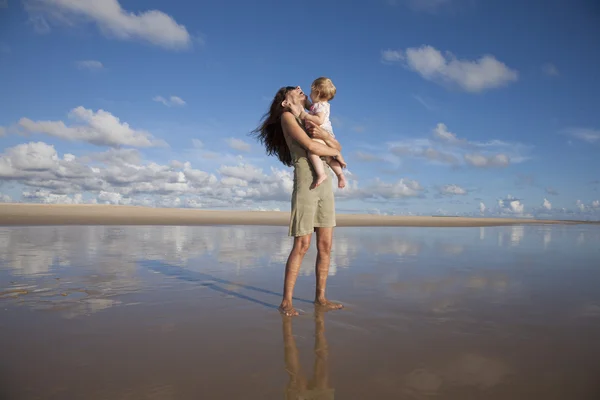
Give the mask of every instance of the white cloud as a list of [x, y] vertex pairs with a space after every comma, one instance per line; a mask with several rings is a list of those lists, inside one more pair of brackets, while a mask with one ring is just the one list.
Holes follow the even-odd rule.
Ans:
[[260, 168], [249, 165], [241, 164], [237, 166], [220, 166], [219, 173], [224, 176], [227, 177], [235, 178], [251, 182], [260, 182], [265, 180], [266, 176]]
[[550, 201], [545, 198], [544, 197], [543, 204], [543, 208], [549, 211], [552, 209], [552, 205]]
[[521, 201], [517, 200], [514, 200], [509, 203], [510, 205], [510, 209], [513, 213], [518, 214], [523, 214], [524, 210], [524, 205]]
[[193, 148], [198, 149], [200, 149], [204, 147], [204, 145], [202, 141], [198, 139], [193, 138], [192, 140], [192, 144]]
[[551, 63], [547, 63], [542, 66], [542, 72], [547, 76], [551, 77], [555, 76], [559, 76], [559, 71], [557, 67], [553, 64]]
[[42, 142], [29, 142], [31, 143], [21, 144], [6, 150], [4, 155], [0, 159], [0, 177], [11, 178], [32, 171], [40, 171], [58, 168], [59, 159], [54, 147]]
[[444, 151], [433, 148], [433, 144], [428, 140], [416, 139], [418, 140], [411, 140], [391, 143], [389, 149], [392, 154], [401, 158], [408, 156], [427, 160], [433, 163], [451, 165], [455, 165], [459, 163], [459, 159], [454, 155]]
[[230, 138], [226, 139], [227, 144], [232, 148], [232, 149], [243, 152], [249, 152], [251, 148], [250, 144], [247, 143], [242, 140], [235, 138]]
[[233, 207], [247, 209], [258, 202], [277, 201], [289, 202], [293, 186], [293, 176], [291, 170], [274, 168], [268, 173], [250, 164], [242, 164], [234, 166], [222, 166], [219, 171], [220, 176], [193, 168], [189, 162], [174, 161], [166, 165], [143, 161], [136, 149], [114, 149], [81, 157], [71, 154], [58, 155], [54, 147], [42, 142], [31, 142], [7, 149], [0, 157], [0, 179], [17, 182], [25, 186], [24, 200], [40, 202], [76, 202], [75, 194], [81, 193], [101, 203], [122, 204], [157, 205], [219, 207]]
[[6, 128], [1, 126], [0, 127], [0, 137], [2, 137], [6, 135]]
[[100, 191], [98, 195], [98, 201], [99, 203], [119, 205], [127, 205], [131, 204], [131, 199], [123, 196], [121, 193], [102, 191]]
[[400, 62], [404, 60], [404, 56], [402, 52], [402, 51], [387, 49], [389, 50], [386, 50], [382, 51], [381, 58], [382, 56], [382, 61], [392, 63], [396, 62]]
[[113, 147], [122, 146], [142, 147], [165, 146], [165, 141], [154, 139], [151, 134], [145, 131], [132, 129], [129, 125], [110, 113], [101, 109], [95, 112], [80, 106], [69, 112], [69, 118], [85, 123], [84, 125], [67, 126], [63, 121], [33, 121], [28, 118], [21, 118], [19, 124], [26, 132], [45, 134], [67, 140], [74, 141], [82, 141], [101, 146], [109, 146]]
[[476, 154], [465, 154], [464, 158], [467, 163], [475, 167], [483, 168], [488, 167], [507, 167], [510, 163], [510, 159], [507, 155], [503, 154], [498, 154], [487, 156], [480, 154], [474, 153]]
[[196, 199], [192, 198], [188, 198], [185, 203], [188, 208], [202, 208], [203, 206], [201, 202], [200, 202]]
[[439, 122], [433, 130], [433, 140], [428, 138], [408, 139], [388, 143], [388, 149], [391, 154], [401, 160], [409, 157], [423, 159], [436, 164], [455, 166], [463, 164], [478, 168], [505, 167], [511, 164], [523, 162], [529, 159], [526, 155], [530, 147], [520, 143], [509, 143], [497, 140], [482, 142], [470, 141], [459, 137], [454, 133], [450, 132], [445, 124]]
[[467, 191], [463, 188], [457, 185], [453, 184], [448, 184], [450, 185], [445, 185], [440, 188], [439, 190], [441, 195], [466, 195]]
[[397, 50], [386, 50], [382, 52], [382, 61], [389, 62], [405, 63], [408, 68], [420, 74], [424, 79], [445, 84], [455, 85], [467, 92], [481, 92], [485, 90], [501, 87], [518, 80], [518, 72], [508, 67], [491, 55], [484, 55], [476, 60], [462, 60], [455, 57], [452, 53], [448, 52], [444, 55], [438, 50], [431, 46], [424, 46], [417, 48], [409, 48], [405, 51]]
[[484, 214], [486, 210], [486, 207], [484, 203], [482, 202], [480, 202], [479, 205], [480, 214]]
[[434, 136], [439, 139], [449, 144], [454, 145], [462, 145], [466, 144], [466, 140], [457, 138], [456, 134], [449, 131], [446, 125], [442, 123], [438, 123], [434, 129]]
[[10, 196], [6, 194], [0, 193], [0, 203], [10, 203], [12, 202], [12, 198]]
[[155, 96], [152, 100], [156, 102], [159, 102], [163, 104], [168, 107], [177, 106], [182, 106], [186, 105], [186, 102], [178, 96], [175, 96], [171, 95], [168, 100], [162, 96]]
[[374, 154], [359, 151], [355, 153], [356, 158], [360, 161], [367, 162], [381, 161], [382, 159], [378, 156]]
[[545, 215], [550, 214], [552, 219], [564, 219], [568, 220], [572, 219], [579, 220], [594, 220], [598, 221], [600, 217], [600, 200], [595, 200], [588, 204], [586, 204], [580, 200], [576, 200], [575, 204], [575, 208], [571, 209], [563, 208], [555, 208], [544, 210], [540, 213]]
[[523, 216], [525, 208], [524, 204], [519, 200], [508, 194], [507, 198], [498, 200], [499, 214], [511, 214], [516, 215]]
[[33, 191], [23, 191], [22, 195], [23, 199], [27, 200], [31, 202], [38, 202], [48, 204], [83, 204], [83, 197], [81, 193], [78, 193], [71, 196], [62, 194], [56, 194], [44, 189], [38, 189]]
[[458, 163], [458, 159], [451, 154], [445, 153], [432, 148], [424, 149], [420, 156], [427, 158], [426, 159], [444, 164], [448, 164], [453, 165]]
[[423, 190], [423, 188], [418, 181], [403, 178], [394, 183], [389, 183], [383, 182], [378, 179], [364, 191], [361, 191], [359, 197], [365, 198], [372, 197], [376, 198], [379, 197], [385, 199], [393, 199], [409, 197], [416, 197], [420, 195]]
[[77, 61], [76, 64], [78, 68], [83, 69], [92, 70], [90, 71], [96, 70], [100, 70], [104, 68], [104, 66], [100, 61], [94, 60], [83, 60], [81, 61]]
[[567, 134], [577, 139], [584, 141], [588, 143], [593, 143], [600, 142], [600, 130], [596, 130], [583, 128], [571, 128], [566, 130]]
[[179, 24], [170, 16], [158, 10], [151, 10], [139, 12], [131, 12], [123, 9], [118, 0], [26, 0], [26, 8], [30, 15], [36, 31], [47, 33], [50, 29], [47, 19], [58, 24], [71, 25], [78, 20], [94, 22], [105, 36], [125, 40], [141, 40], [168, 49], [184, 49], [190, 47], [192, 43], [192, 39], [185, 26]]

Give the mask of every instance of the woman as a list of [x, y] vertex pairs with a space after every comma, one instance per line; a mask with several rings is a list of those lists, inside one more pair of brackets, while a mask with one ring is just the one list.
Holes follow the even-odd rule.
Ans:
[[328, 276], [335, 215], [334, 198], [330, 179], [314, 189], [310, 189], [314, 176], [314, 171], [307, 158], [307, 151], [322, 157], [340, 155], [341, 146], [332, 136], [314, 124], [309, 128], [312, 138], [323, 140], [327, 145], [311, 140], [304, 129], [299, 118], [306, 102], [306, 96], [299, 87], [288, 86], [280, 89], [275, 96], [269, 110], [263, 118], [263, 123], [254, 132], [259, 140], [264, 144], [268, 155], [276, 155], [283, 164], [294, 167], [294, 185], [291, 202], [291, 215], [289, 227], [289, 235], [294, 237], [294, 243], [286, 264], [283, 299], [279, 309], [281, 313], [287, 316], [299, 315], [292, 305], [293, 292], [300, 267], [304, 257], [309, 248], [313, 231], [317, 235], [316, 287], [315, 304], [326, 309], [341, 309], [342, 305], [328, 301], [325, 296], [326, 282]]

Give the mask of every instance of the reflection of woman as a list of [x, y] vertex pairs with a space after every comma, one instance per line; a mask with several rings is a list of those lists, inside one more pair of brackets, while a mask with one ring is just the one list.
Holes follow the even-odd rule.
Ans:
[[[307, 151], [320, 156], [339, 156], [341, 147], [337, 140], [331, 137], [326, 131], [315, 125], [310, 128], [311, 138], [305, 131], [298, 117], [304, 109], [306, 98], [300, 87], [289, 86], [280, 89], [276, 94], [269, 111], [265, 116], [262, 125], [254, 131], [260, 141], [264, 144], [269, 155], [276, 155], [283, 164], [294, 167], [294, 184], [291, 202], [291, 215], [288, 235], [294, 236], [294, 244], [286, 264], [283, 299], [279, 309], [285, 315], [290, 316], [299, 315], [292, 305], [293, 291], [302, 260], [309, 249], [312, 233], [316, 231], [317, 241], [316, 289], [315, 304], [328, 309], [340, 309], [342, 305], [330, 302], [325, 298], [326, 283], [329, 269], [333, 230], [336, 223], [333, 191], [330, 178], [317, 188], [311, 189], [315, 173], [307, 158]], [[310, 138], [323, 140], [327, 145], [316, 142]]]
[[288, 318], [283, 318], [283, 330], [284, 348], [285, 366], [289, 376], [289, 381], [286, 388], [286, 400], [330, 400], [334, 399], [334, 389], [329, 388], [328, 353], [328, 348], [325, 335], [324, 318], [324, 313], [322, 309], [315, 308], [315, 343], [314, 347], [315, 357], [313, 372], [313, 377], [308, 383], [301, 369], [299, 358], [299, 354], [293, 334], [292, 329], [292, 319]]

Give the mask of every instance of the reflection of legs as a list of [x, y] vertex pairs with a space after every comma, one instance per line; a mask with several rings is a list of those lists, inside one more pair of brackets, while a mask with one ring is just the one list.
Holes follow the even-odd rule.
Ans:
[[315, 358], [313, 374], [311, 380], [308, 384], [301, 367], [299, 357], [299, 353], [292, 330], [292, 319], [283, 317], [284, 358], [286, 371], [289, 377], [288, 383], [286, 386], [286, 399], [293, 400], [303, 399], [326, 400], [332, 400], [334, 397], [334, 390], [329, 387], [328, 352], [328, 347], [325, 335], [324, 309], [315, 305], [315, 342], [314, 346]]
[[300, 267], [304, 257], [309, 248], [312, 234], [308, 234], [306, 235], [294, 238], [294, 244], [287, 261], [286, 265], [284, 283], [284, 290], [283, 299], [279, 309], [281, 313], [287, 316], [294, 316], [299, 314], [293, 307], [292, 302], [294, 288]]
[[314, 347], [315, 357], [313, 376], [310, 386], [319, 389], [329, 389], [328, 346], [325, 334], [325, 323], [323, 310], [318, 307], [315, 307], [315, 343]]
[[293, 334], [292, 327], [292, 319], [288, 318], [282, 318], [283, 322], [284, 357], [286, 370], [289, 376], [288, 386], [286, 387], [288, 395], [296, 395], [306, 390], [306, 379], [302, 373], [299, 358], [299, 354]]
[[[316, 176], [310, 188], [312, 189], [315, 188], [325, 181], [327, 177], [327, 175], [325, 171], [325, 167], [321, 158], [313, 153], [308, 152], [308, 157], [314, 169]], [[317, 139], [312, 139], [320, 143], [325, 144], [325, 142], [321, 140]]]
[[322, 227], [320, 228], [316, 228], [317, 238], [317, 257], [315, 270], [316, 280], [316, 287], [315, 304], [330, 309], [339, 309], [343, 307], [342, 305], [328, 301], [325, 294], [326, 290], [326, 286], [330, 263], [333, 234], [333, 227], [328, 227], [326, 228]]

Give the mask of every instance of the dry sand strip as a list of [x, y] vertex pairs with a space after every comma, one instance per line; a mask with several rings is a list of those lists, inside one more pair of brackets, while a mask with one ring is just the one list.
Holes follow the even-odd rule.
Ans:
[[[212, 211], [206, 210], [103, 205], [68, 205], [20, 204], [0, 204], [0, 225], [6, 226], [15, 225], [156, 225], [257, 225], [288, 226], [290, 212], [259, 211]], [[402, 226], [425, 227], [471, 227], [532, 224], [567, 224], [588, 223], [580, 221], [558, 221], [526, 219], [449, 217], [405, 216], [388, 216], [361, 214], [337, 214], [337, 226]]]

